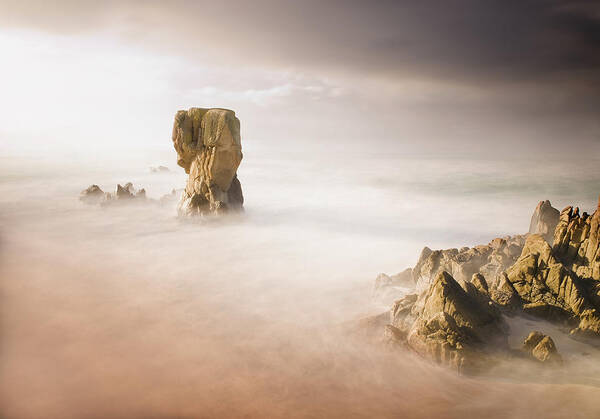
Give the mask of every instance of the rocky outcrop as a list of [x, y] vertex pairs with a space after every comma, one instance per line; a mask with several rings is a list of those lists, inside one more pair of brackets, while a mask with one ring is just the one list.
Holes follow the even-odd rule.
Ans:
[[545, 364], [561, 364], [563, 360], [557, 349], [555, 344], [552, 338], [538, 331], [532, 331], [523, 342], [522, 351], [528, 355], [533, 359]]
[[105, 192], [97, 185], [91, 185], [80, 193], [80, 200], [86, 203], [99, 204], [103, 206], [109, 205], [117, 203], [146, 201], [146, 192], [144, 188], [136, 190], [131, 182], [129, 182], [124, 185], [117, 184], [114, 193]]
[[418, 290], [426, 289], [434, 278], [441, 272], [448, 272], [458, 281], [469, 282], [475, 273], [480, 273], [489, 284], [496, 276], [515, 262], [521, 253], [525, 240], [525, 236], [521, 235], [503, 237], [497, 238], [486, 245], [479, 245], [472, 248], [465, 247], [461, 249], [433, 250], [425, 247], [422, 251], [418, 261], [412, 271], [414, 280]]
[[80, 193], [80, 197], [79, 199], [83, 202], [90, 204], [98, 203], [104, 199], [105, 195], [104, 191], [97, 185], [91, 185]]
[[[503, 290], [497, 295], [504, 295], [506, 301], [510, 300], [521, 308], [524, 312], [555, 321], [564, 321], [573, 326], [571, 334], [600, 337], [600, 269], [599, 232], [600, 210], [589, 216], [585, 213], [580, 215], [578, 208], [567, 207], [560, 213], [560, 220], [555, 230], [552, 248], [541, 235], [533, 234], [528, 237], [522, 252], [515, 264], [499, 275], [493, 285], [493, 290]], [[494, 292], [492, 298], [500, 304], [504, 304]]]
[[[577, 337], [600, 337], [600, 201], [594, 215], [580, 214], [578, 208], [567, 207], [557, 216], [549, 201], [542, 201], [538, 205], [532, 218], [529, 234], [495, 239], [488, 244], [470, 248], [439, 250], [424, 248], [415, 267], [404, 271], [395, 276], [379, 275], [375, 283], [374, 293], [384, 294], [392, 289], [400, 289], [404, 295], [395, 301], [390, 311], [390, 324], [379, 328], [385, 343], [408, 348], [423, 356], [462, 372], [477, 371], [496, 359], [497, 351], [504, 357], [516, 354], [507, 345], [508, 328], [503, 315], [532, 315], [570, 326], [571, 334]], [[557, 364], [562, 362], [552, 338], [535, 331], [526, 339], [522, 350], [533, 360], [546, 364]]]
[[559, 221], [560, 212], [552, 206], [549, 200], [540, 201], [536, 207], [531, 219], [529, 230], [529, 234], [539, 234], [547, 241], [551, 243], [553, 239], [555, 229]]
[[557, 259], [580, 278], [600, 281], [600, 199], [599, 197], [598, 207], [594, 213], [590, 216], [584, 211], [581, 215], [578, 207], [574, 209], [569, 206], [562, 210], [559, 221], [554, 233], [553, 248], [553, 253]]
[[180, 215], [215, 214], [243, 209], [243, 196], [240, 182], [237, 177], [237, 170], [242, 158], [240, 131], [240, 122], [233, 111], [224, 109], [191, 108], [176, 112], [173, 128], [172, 140], [178, 155], [178, 165], [184, 168], [189, 177], [179, 205], [179, 211]]
[[475, 285], [469, 293], [447, 272], [440, 272], [427, 291], [418, 296], [410, 295], [396, 302], [391, 311], [391, 329], [386, 331], [387, 338], [399, 341], [405, 336], [407, 346], [419, 354], [461, 372], [473, 372], [481, 369], [488, 361], [488, 356], [491, 352], [507, 348], [507, 336], [508, 328], [498, 310], [485, 299]]

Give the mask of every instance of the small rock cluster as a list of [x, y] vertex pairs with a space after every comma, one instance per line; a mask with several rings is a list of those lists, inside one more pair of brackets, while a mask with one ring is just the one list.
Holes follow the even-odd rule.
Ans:
[[137, 202], [146, 200], [146, 192], [144, 188], [136, 190], [131, 182], [129, 182], [124, 185], [117, 184], [116, 188], [114, 193], [105, 192], [97, 185], [93, 184], [81, 192], [80, 196], [80, 200], [86, 203], [92, 204], [109, 205], [115, 203], [130, 202], [134, 201]]

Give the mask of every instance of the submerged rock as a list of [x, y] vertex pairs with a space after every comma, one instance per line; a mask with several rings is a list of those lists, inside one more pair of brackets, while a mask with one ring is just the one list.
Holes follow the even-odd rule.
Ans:
[[552, 206], [549, 200], [544, 201], [540, 201], [536, 207], [531, 219], [529, 230], [529, 234], [539, 234], [547, 241], [551, 243], [553, 239], [555, 229], [559, 221], [560, 212]]
[[91, 185], [80, 193], [80, 200], [89, 203], [99, 204], [103, 206], [127, 202], [139, 202], [146, 201], [146, 192], [144, 188], [136, 190], [132, 183], [128, 181], [125, 185], [117, 184], [114, 193], [105, 192], [97, 185]]
[[165, 173], [170, 171], [168, 167], [159, 165], [159, 166], [154, 167], [150, 167], [149, 169], [151, 173]]
[[91, 185], [80, 193], [80, 200], [86, 203], [98, 203], [105, 198], [105, 194], [103, 190], [96, 184]]
[[243, 209], [243, 196], [240, 182], [237, 177], [237, 169], [242, 159], [240, 131], [240, 122], [233, 111], [225, 109], [190, 108], [176, 112], [173, 128], [172, 140], [178, 155], [178, 165], [184, 168], [189, 178], [179, 204], [179, 215], [214, 214]]

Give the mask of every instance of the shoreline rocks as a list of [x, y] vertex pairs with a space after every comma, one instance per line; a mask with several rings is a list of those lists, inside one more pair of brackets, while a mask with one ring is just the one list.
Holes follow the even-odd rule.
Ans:
[[115, 205], [135, 204], [144, 203], [158, 203], [161, 205], [167, 205], [176, 201], [178, 194], [181, 190], [178, 191], [174, 189], [170, 193], [163, 196], [158, 200], [147, 198], [145, 188], [136, 189], [132, 183], [128, 182], [123, 185], [117, 184], [113, 193], [105, 192], [96, 184], [91, 185], [80, 193], [79, 200], [86, 204], [97, 205], [104, 207]]
[[488, 356], [495, 351], [507, 349], [508, 327], [496, 307], [488, 303], [489, 299], [483, 298], [476, 289], [467, 291], [447, 272], [440, 272], [427, 291], [418, 296], [410, 295], [395, 303], [391, 311], [390, 325], [397, 329], [393, 336], [406, 336], [406, 345], [421, 356], [431, 359], [438, 363], [449, 367], [461, 373], [473, 373], [482, 369], [489, 360]]
[[123, 185], [117, 184], [114, 193], [105, 192], [97, 185], [93, 184], [80, 193], [80, 200], [85, 203], [90, 204], [99, 204], [103, 206], [119, 202], [134, 201], [138, 202], [146, 200], [146, 192], [143, 188], [136, 190], [131, 182], [129, 182]]
[[[463, 373], [475, 372], [488, 367], [498, 354], [509, 358], [516, 353], [507, 346], [508, 327], [503, 316], [535, 316], [570, 328], [570, 335], [575, 338], [600, 338], [600, 199], [597, 209], [591, 216], [586, 213], [580, 214], [579, 208], [568, 207], [559, 213], [548, 201], [541, 201], [535, 209], [528, 234], [494, 239], [488, 244], [471, 248], [436, 250], [424, 248], [415, 267], [404, 271], [395, 276], [379, 275], [375, 281], [374, 296], [380, 299], [396, 287], [405, 286], [410, 292], [394, 302], [390, 310], [390, 323], [379, 330], [383, 341], [408, 348], [424, 357]], [[552, 338], [537, 332], [531, 332], [520, 351], [530, 359], [543, 364], [562, 364], [562, 359]]]

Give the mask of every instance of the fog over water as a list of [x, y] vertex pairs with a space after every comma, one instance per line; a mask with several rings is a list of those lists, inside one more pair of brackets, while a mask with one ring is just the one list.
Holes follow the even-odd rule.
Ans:
[[[600, 3], [558, 0], [508, 2], [477, 0], [454, 0], [445, 8], [438, 1], [188, 0], [22, 1], [0, 0], [0, 413], [1, 419], [294, 418], [600, 418], [600, 349], [571, 340], [559, 327], [533, 319], [510, 318], [512, 347], [516, 348], [533, 328], [551, 335], [566, 363], [560, 368], [543, 369], [516, 361], [500, 361], [481, 377], [460, 376], [398, 348], [392, 349], [356, 331], [359, 320], [389, 309], [372, 299], [373, 283], [378, 273], [394, 274], [414, 265], [424, 245], [436, 249], [484, 244], [496, 237], [527, 232], [533, 210], [541, 199], [549, 199], [558, 210], [573, 204], [588, 212], [596, 210], [600, 181]], [[93, 183], [108, 191], [129, 181], [156, 200], [187, 182], [170, 139], [174, 113], [192, 107], [232, 109], [240, 121], [244, 157], [238, 171], [245, 199], [243, 215], [191, 221], [176, 218], [176, 202], [103, 207], [81, 203], [79, 193]], [[168, 165], [170, 173], [150, 173], [149, 166]]]
[[[0, 406], [2, 417], [16, 418], [377, 417], [598, 417], [599, 351], [556, 336], [557, 346], [569, 362], [558, 371], [530, 370], [525, 366], [500, 367], [485, 378], [461, 377], [400, 350], [391, 351], [347, 333], [342, 325], [384, 310], [371, 301], [372, 282], [379, 272], [395, 273], [415, 264], [422, 247], [440, 248], [473, 246], [503, 235], [527, 232], [532, 211], [540, 199], [550, 199], [556, 208], [575, 204], [590, 212], [596, 207], [600, 170], [599, 160], [504, 160], [426, 155], [380, 154], [366, 150], [313, 150], [309, 153], [246, 141], [243, 160], [238, 173], [246, 198], [244, 215], [200, 222], [186, 222], [176, 218], [175, 205], [142, 204], [104, 208], [81, 204], [77, 194], [93, 182], [110, 191], [118, 181], [146, 188], [149, 197], [157, 198], [185, 184], [186, 174], [174, 164], [176, 153], [166, 151], [151, 157], [125, 153], [106, 165], [93, 156], [68, 162], [4, 155], [0, 167], [0, 298]], [[147, 167], [164, 163], [172, 170], [165, 174], [150, 174]], [[514, 326], [514, 344], [532, 329]]]

